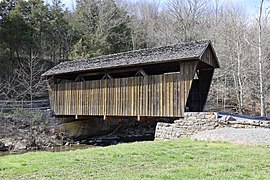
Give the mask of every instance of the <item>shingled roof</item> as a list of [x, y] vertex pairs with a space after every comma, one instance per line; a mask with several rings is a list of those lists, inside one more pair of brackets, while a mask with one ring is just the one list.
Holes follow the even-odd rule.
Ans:
[[166, 46], [144, 49], [137, 50], [114, 54], [85, 59], [80, 60], [68, 61], [60, 63], [43, 74], [42, 76], [47, 76], [59, 74], [64, 74], [68, 73], [94, 70], [103, 69], [108, 69], [122, 67], [126, 67], [130, 66], [152, 64], [157, 63], [168, 62], [177, 60], [196, 59], [200, 59], [202, 55], [206, 49], [210, 44], [211, 47], [211, 42], [208, 40], [204, 40], [200, 41], [195, 41]]

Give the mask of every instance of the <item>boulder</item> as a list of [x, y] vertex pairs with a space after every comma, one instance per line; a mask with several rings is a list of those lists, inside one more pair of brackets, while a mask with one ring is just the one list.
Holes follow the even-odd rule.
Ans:
[[27, 148], [26, 142], [23, 140], [16, 142], [15, 146], [14, 147], [13, 151], [17, 151], [26, 150]]
[[54, 146], [62, 146], [63, 145], [63, 141], [58, 139], [55, 139], [54, 142]]
[[0, 151], [7, 151], [8, 149], [3, 142], [0, 142]]
[[231, 116], [227, 116], [226, 119], [227, 122], [237, 121], [236, 120], [235, 118]]

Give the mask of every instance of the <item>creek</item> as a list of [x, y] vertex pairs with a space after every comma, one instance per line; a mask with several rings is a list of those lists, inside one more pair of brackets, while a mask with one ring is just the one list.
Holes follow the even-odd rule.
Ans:
[[24, 150], [16, 152], [10, 151], [0, 151], [0, 158], [1, 156], [12, 155], [21, 154], [29, 152], [45, 152], [43, 151], [50, 152], [60, 152], [69, 151], [73, 150], [90, 148], [107, 146], [120, 144], [121, 143], [129, 143], [139, 141], [151, 141], [155, 140], [153, 134], [148, 134], [146, 135], [131, 136], [127, 136], [103, 137], [97, 137], [89, 138], [77, 141], [76, 140], [74, 144], [71, 144], [67, 146], [46, 147], [42, 149], [34, 150]]
[[43, 149], [35, 150], [23, 150], [15, 152], [9, 151], [0, 151], [0, 157], [3, 156], [10, 155], [14, 155], [21, 154], [29, 152], [45, 152], [43, 151], [50, 152], [62, 152], [74, 150], [81, 149], [93, 148], [97, 146], [82, 144], [73, 144], [69, 146], [61, 146], [51, 147], [47, 147]]

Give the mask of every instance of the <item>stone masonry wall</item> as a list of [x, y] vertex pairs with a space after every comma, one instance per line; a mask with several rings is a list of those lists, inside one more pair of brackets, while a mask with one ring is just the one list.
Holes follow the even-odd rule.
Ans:
[[262, 120], [255, 120], [244, 118], [239, 118], [228, 115], [224, 116], [219, 116], [218, 113], [212, 112], [187, 112], [184, 114], [184, 118], [180, 118], [179, 120], [175, 120], [174, 123], [167, 123], [159, 122], [156, 127], [155, 135], [155, 139], [177, 139], [190, 136], [200, 131], [210, 130], [218, 128], [230, 127], [231, 128], [270, 128], [270, 121]]
[[189, 136], [197, 132], [201, 131], [214, 129], [219, 126], [218, 117], [217, 113], [211, 112], [187, 112], [184, 114], [184, 118], [178, 119], [180, 120], [175, 120], [174, 123], [163, 123], [161, 122], [157, 123], [155, 135], [155, 139], [176, 139]]

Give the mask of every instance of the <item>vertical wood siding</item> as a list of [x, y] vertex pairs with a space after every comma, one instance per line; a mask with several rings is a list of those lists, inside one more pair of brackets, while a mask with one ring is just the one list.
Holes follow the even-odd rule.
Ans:
[[187, 99], [188, 97], [194, 75], [197, 62], [192, 61], [180, 63], [180, 73], [175, 73], [158, 75], [134, 77], [114, 79], [110, 79], [71, 83], [57, 84], [51, 85], [51, 105], [55, 115], [87, 115], [100, 116], [104, 115], [113, 116], [138, 116], [173, 117], [179, 117], [183, 116]]
[[208, 64], [213, 67], [217, 68], [219, 66], [217, 61], [214, 55], [212, 49], [211, 51], [210, 47], [207, 47], [207, 48], [202, 56], [201, 61], [206, 62], [204, 63]]

